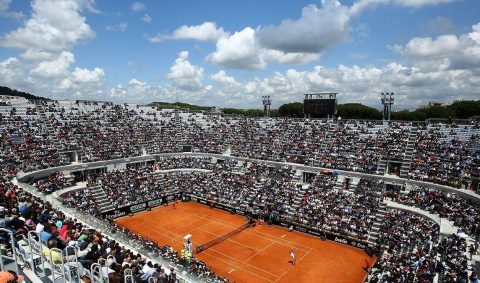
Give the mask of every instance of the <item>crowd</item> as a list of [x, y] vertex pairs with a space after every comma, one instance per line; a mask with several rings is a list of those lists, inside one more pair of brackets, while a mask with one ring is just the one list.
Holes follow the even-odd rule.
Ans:
[[[188, 151], [212, 153], [230, 152], [232, 155], [251, 158], [312, 164], [322, 167], [375, 174], [380, 160], [392, 160], [400, 162], [406, 160], [404, 155], [412, 124], [408, 122], [390, 122], [386, 124], [380, 121], [339, 120], [333, 123], [318, 120], [281, 118], [277, 119], [260, 119], [191, 113], [169, 109], [165, 110], [144, 106], [81, 101], [71, 104], [63, 104], [54, 101], [42, 103], [49, 120], [43, 121], [31, 103], [19, 116], [14, 105], [7, 104], [0, 107], [5, 110], [0, 118], [2, 122], [2, 141], [0, 159], [5, 161], [1, 169], [7, 174], [14, 175], [17, 167], [27, 171], [68, 163], [58, 152], [65, 151], [78, 151], [80, 161], [92, 161], [137, 156], [147, 154]], [[471, 174], [478, 174], [480, 161], [477, 151], [472, 151], [471, 146], [479, 143], [479, 122], [460, 126], [428, 123], [419, 126], [409, 178], [467, 188], [472, 186]], [[53, 137], [45, 130], [45, 124], [51, 124], [55, 133]]]
[[459, 196], [455, 194], [447, 193], [422, 187], [418, 187], [414, 186], [407, 194], [396, 193], [392, 192], [387, 193], [388, 197], [397, 202], [411, 206], [415, 206], [434, 214], [438, 214], [442, 218], [449, 219], [454, 225], [473, 237], [480, 236], [480, 210], [475, 202]]
[[378, 243], [386, 247], [385, 255], [378, 260], [371, 274], [368, 282], [372, 283], [389, 282], [408, 282], [431, 283], [438, 270], [439, 263], [436, 256], [438, 252], [436, 247], [438, 242], [439, 226], [431, 220], [406, 212], [395, 210], [388, 210], [384, 218], [380, 231], [381, 231]]
[[[315, 160], [322, 167], [375, 174], [380, 159], [403, 161], [411, 124], [396, 122], [339, 121], [335, 123], [304, 119], [254, 119], [157, 110], [153, 108], [103, 103], [80, 102], [75, 105], [63, 106], [55, 102], [44, 103], [49, 125], [53, 126], [55, 137], [51, 136], [46, 123], [32, 106], [19, 113], [10, 103], [0, 104], [0, 169], [5, 179], [0, 184], [0, 224], [22, 234], [29, 230], [38, 230], [48, 249], [59, 247], [68, 254], [68, 246], [81, 250], [82, 276], [88, 276], [89, 265], [100, 257], [112, 256], [105, 271], [113, 282], [121, 281], [126, 267], [141, 281], [157, 275], [167, 282], [175, 282], [170, 274], [96, 231], [89, 229], [8, 182], [19, 170], [31, 171], [68, 163], [59, 151], [78, 150], [83, 161], [91, 161], [136, 156], [146, 153], [177, 152], [185, 150], [197, 152], [224, 153], [250, 158], [307, 163]], [[130, 165], [124, 170], [86, 174], [88, 189], [63, 194], [65, 204], [93, 215], [101, 213], [101, 206], [95, 199], [95, 190], [101, 189], [114, 207], [118, 208], [159, 198], [173, 192], [183, 192], [261, 215], [276, 213], [282, 218], [300, 224], [360, 239], [367, 240], [383, 197], [387, 196], [398, 202], [423, 209], [450, 220], [465, 233], [472, 236], [480, 235], [480, 213], [473, 203], [456, 195], [415, 187], [406, 194], [384, 190], [384, 183], [364, 177], [353, 187], [347, 182], [338, 188], [335, 174], [319, 173], [307, 189], [295, 182], [296, 170], [289, 165], [274, 167], [258, 162], [241, 162], [203, 157], [159, 157], [155, 161]], [[381, 259], [369, 282], [430, 282], [437, 272], [445, 282], [467, 282], [469, 275], [466, 266], [467, 245], [464, 239], [454, 236], [438, 241], [438, 226], [423, 218], [399, 211], [388, 211], [381, 227], [378, 242], [386, 247], [387, 256]], [[466, 126], [425, 124], [418, 131], [409, 178], [438, 183], [460, 188], [472, 188], [472, 175], [478, 173], [480, 163], [479, 152], [471, 149], [471, 144], [478, 144], [479, 136], [472, 132], [480, 126], [474, 123]], [[31, 183], [38, 191], [47, 194], [70, 185], [68, 179], [59, 172]], [[145, 239], [112, 225], [112, 231], [127, 234], [152, 252], [180, 260], [169, 248], [162, 249]], [[166, 173], [161, 171], [178, 168], [194, 168], [209, 169], [210, 173], [193, 171]], [[202, 264], [188, 262], [189, 270], [199, 270], [210, 275], [210, 271]]]
[[[165, 267], [153, 262], [144, 255], [129, 249], [109, 237], [73, 218], [67, 216], [54, 208], [48, 203], [32, 195], [3, 178], [0, 182], [0, 227], [13, 231], [15, 235], [15, 247], [7, 239], [5, 234], [0, 233], [0, 239], [2, 246], [12, 252], [14, 248], [18, 251], [24, 264], [28, 264], [30, 259], [33, 255], [28, 246], [27, 232], [35, 231], [37, 236], [30, 242], [40, 247], [45, 261], [51, 262], [58, 267], [57, 271], [63, 269], [72, 276], [72, 282], [91, 282], [93, 275], [99, 277], [99, 272], [112, 283], [120, 283], [125, 281], [124, 274], [131, 274], [134, 282], [150, 282], [151, 277], [157, 282], [174, 283], [179, 281], [173, 268], [167, 270]], [[202, 262], [192, 259], [187, 262], [167, 247], [159, 247], [154, 243], [117, 226], [111, 223], [109, 232], [128, 236], [137, 249], [146, 251], [153, 257], [159, 257], [172, 260], [176, 263], [184, 266], [186, 271], [196, 276], [201, 276], [207, 278], [213, 282], [226, 282], [227, 280], [217, 276]], [[103, 262], [101, 270], [96, 273], [91, 273], [91, 265], [98, 262]]]
[[307, 226], [330, 231], [360, 239], [366, 240], [369, 232], [373, 224], [378, 207], [381, 200], [380, 196], [382, 189], [382, 182], [371, 179], [361, 179], [357, 185], [355, 193], [349, 191], [346, 182], [341, 189], [334, 188], [337, 179], [335, 175], [319, 173], [316, 177], [312, 185], [306, 192], [302, 201], [295, 214], [295, 220], [300, 223]]
[[[467, 140], [462, 140], [453, 129], [458, 129], [458, 126], [454, 125], [443, 127], [432, 125], [424, 125], [418, 133], [416, 145], [414, 149], [414, 157], [412, 161], [409, 174], [409, 178], [442, 184], [459, 188], [470, 188], [471, 184], [471, 179], [473, 171], [477, 172], [480, 167], [480, 152], [469, 149], [467, 145], [471, 142], [479, 143], [480, 135], [476, 134], [472, 134]], [[462, 127], [466, 132], [470, 129], [478, 129], [478, 122], [471, 125]]]
[[71, 181], [67, 180], [67, 179], [62, 172], [55, 172], [43, 178], [34, 179], [31, 183], [32, 186], [44, 194], [50, 194], [54, 192], [55, 191], [74, 185], [75, 184]]

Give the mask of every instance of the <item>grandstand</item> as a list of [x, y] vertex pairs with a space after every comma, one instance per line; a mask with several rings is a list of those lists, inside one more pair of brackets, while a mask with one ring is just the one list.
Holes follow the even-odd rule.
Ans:
[[[0, 97], [0, 169], [2, 173], [0, 184], [1, 244], [2, 268], [18, 271], [34, 282], [78, 281], [109, 282], [149, 282], [155, 278], [162, 278], [168, 282], [226, 282], [237, 279], [239, 270], [226, 270], [206, 255], [187, 259], [167, 244], [118, 224], [129, 215], [159, 211], [175, 199], [199, 205], [206, 204], [242, 218], [245, 213], [286, 232], [288, 228], [319, 238], [341, 251], [343, 246], [362, 252], [360, 266], [364, 265], [363, 254], [373, 265], [361, 270], [360, 282], [467, 282], [475, 273], [474, 269], [479, 260], [480, 223], [479, 152], [480, 126], [479, 121], [426, 121], [422, 122], [302, 119], [262, 119], [213, 114], [197, 111], [95, 101], [33, 101], [16, 97]], [[262, 279], [251, 278], [250, 282], [287, 282], [301, 272], [292, 268], [282, 277], [273, 271]], [[315, 277], [330, 282], [353, 282], [346, 278]]]

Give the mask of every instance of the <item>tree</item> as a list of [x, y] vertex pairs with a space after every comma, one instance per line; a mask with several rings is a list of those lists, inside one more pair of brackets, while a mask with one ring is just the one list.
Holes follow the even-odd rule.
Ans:
[[293, 102], [295, 103], [290, 103], [281, 105], [278, 109], [278, 112], [280, 116], [293, 117], [302, 118], [303, 116], [303, 103], [297, 102]]
[[453, 117], [461, 119], [467, 119], [473, 116], [480, 115], [480, 101], [455, 101], [455, 102], [448, 106], [447, 107], [454, 113]]
[[337, 117], [341, 117], [343, 119], [382, 119], [382, 115], [380, 111], [374, 108], [366, 106], [362, 104], [358, 103], [348, 103], [346, 104], [341, 104], [337, 105]]

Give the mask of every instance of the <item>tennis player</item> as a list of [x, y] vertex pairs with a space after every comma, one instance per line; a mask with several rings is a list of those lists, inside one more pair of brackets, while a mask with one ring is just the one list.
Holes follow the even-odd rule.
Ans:
[[295, 250], [296, 249], [292, 248], [289, 253], [291, 260], [288, 262], [291, 263], [292, 265], [296, 265], [296, 263]]

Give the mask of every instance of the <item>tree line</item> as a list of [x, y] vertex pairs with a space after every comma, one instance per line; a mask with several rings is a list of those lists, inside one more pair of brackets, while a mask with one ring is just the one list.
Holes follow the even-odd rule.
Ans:
[[[480, 116], [480, 100], [464, 100], [462, 101], [456, 101], [449, 105], [439, 105], [423, 106], [413, 110], [403, 110], [393, 111], [391, 114], [391, 120], [423, 121], [430, 118], [455, 119], [468, 119], [474, 116]], [[369, 119], [378, 120], [382, 119], [382, 111], [359, 103], [337, 104], [337, 117], [344, 119]], [[271, 117], [289, 117], [300, 118], [304, 117], [303, 110], [303, 103], [299, 102], [294, 102], [281, 105], [278, 109], [271, 109]], [[164, 107], [179, 107], [184, 109], [210, 111], [216, 107], [195, 105], [180, 102], [176, 103], [160, 102], [152, 102], [149, 106]], [[224, 114], [232, 114], [243, 115], [247, 117], [262, 117], [264, 114], [262, 109], [250, 109], [222, 108]], [[4, 95], [22, 97], [32, 100], [50, 100], [47, 98], [41, 97], [12, 89], [4, 86], [0, 86], [0, 95]]]
[[[474, 116], [480, 116], [480, 100], [466, 100], [462, 101], [456, 101], [449, 105], [439, 105], [423, 106], [413, 110], [406, 110], [392, 111], [391, 116], [391, 120], [419, 121], [423, 121], [430, 118], [453, 119], [468, 119]], [[369, 119], [380, 120], [383, 116], [383, 111], [381, 110], [358, 103], [337, 104], [337, 117], [341, 117], [343, 119]], [[280, 117], [294, 117], [299, 118], [304, 117], [303, 112], [303, 103], [297, 102], [281, 105], [275, 114]], [[263, 114], [263, 111], [259, 110]]]

